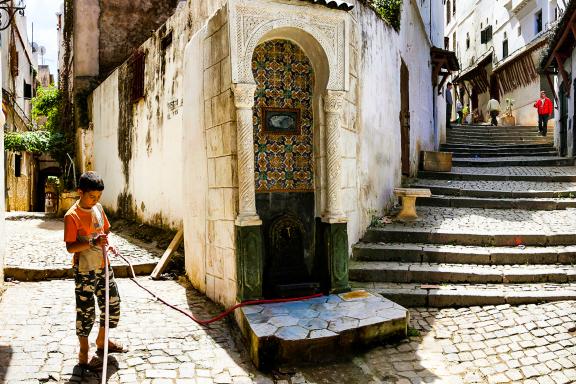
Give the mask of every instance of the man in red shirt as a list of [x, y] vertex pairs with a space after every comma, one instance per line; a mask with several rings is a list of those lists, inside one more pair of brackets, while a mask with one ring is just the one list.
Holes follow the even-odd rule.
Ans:
[[547, 126], [548, 120], [553, 111], [553, 106], [551, 100], [546, 96], [545, 91], [540, 91], [540, 98], [534, 103], [534, 107], [538, 109], [538, 126], [540, 135], [546, 136], [547, 132]]

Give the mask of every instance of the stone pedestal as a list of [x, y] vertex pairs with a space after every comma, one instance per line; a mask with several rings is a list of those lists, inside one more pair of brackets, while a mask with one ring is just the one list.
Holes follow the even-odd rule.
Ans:
[[239, 325], [249, 343], [251, 359], [259, 370], [268, 371], [280, 363], [290, 363], [324, 361], [328, 359], [341, 357], [342, 353], [350, 350], [355, 347], [369, 345], [406, 337], [409, 314], [406, 309], [384, 298], [378, 294], [362, 290], [358, 290], [349, 293], [325, 296], [299, 301], [248, 306], [239, 309]]
[[446, 172], [450, 172], [452, 167], [452, 153], [450, 152], [426, 151], [422, 151], [423, 159], [423, 171]]
[[239, 301], [258, 299], [262, 298], [263, 276], [263, 245], [261, 229], [261, 225], [247, 226], [240, 226], [236, 225], [236, 232], [237, 278], [238, 290], [237, 297]]

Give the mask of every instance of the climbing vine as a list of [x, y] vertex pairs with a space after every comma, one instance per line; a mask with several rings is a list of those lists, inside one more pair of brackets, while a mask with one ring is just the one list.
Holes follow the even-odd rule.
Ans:
[[397, 32], [400, 30], [401, 14], [403, 0], [369, 0], [372, 6], [380, 16], [392, 26]]

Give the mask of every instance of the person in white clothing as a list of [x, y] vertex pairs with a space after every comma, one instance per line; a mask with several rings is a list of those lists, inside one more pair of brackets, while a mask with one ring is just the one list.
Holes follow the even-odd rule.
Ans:
[[491, 125], [496, 126], [498, 125], [497, 118], [496, 118], [499, 114], [500, 110], [500, 106], [499, 101], [493, 98], [489, 100], [488, 105], [488, 110], [490, 114], [491, 118]]

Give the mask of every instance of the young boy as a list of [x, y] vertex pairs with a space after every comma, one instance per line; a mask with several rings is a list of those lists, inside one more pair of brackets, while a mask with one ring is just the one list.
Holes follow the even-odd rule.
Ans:
[[[89, 348], [88, 336], [94, 324], [95, 318], [95, 306], [94, 295], [96, 295], [100, 312], [100, 327], [96, 342], [98, 351], [104, 350], [105, 322], [105, 263], [102, 252], [102, 247], [108, 244], [107, 235], [111, 226], [102, 207], [98, 202], [104, 189], [103, 179], [94, 172], [85, 172], [79, 179], [78, 191], [80, 198], [66, 213], [64, 219], [64, 239], [68, 252], [74, 253], [74, 264], [76, 311], [76, 333], [80, 342], [79, 363], [82, 367], [87, 365]], [[116, 283], [108, 263], [109, 273], [109, 328], [115, 328], [118, 324], [120, 312], [120, 300]], [[122, 345], [117, 342], [109, 341], [109, 352], [124, 352]], [[101, 365], [101, 361], [95, 359], [89, 365]]]

